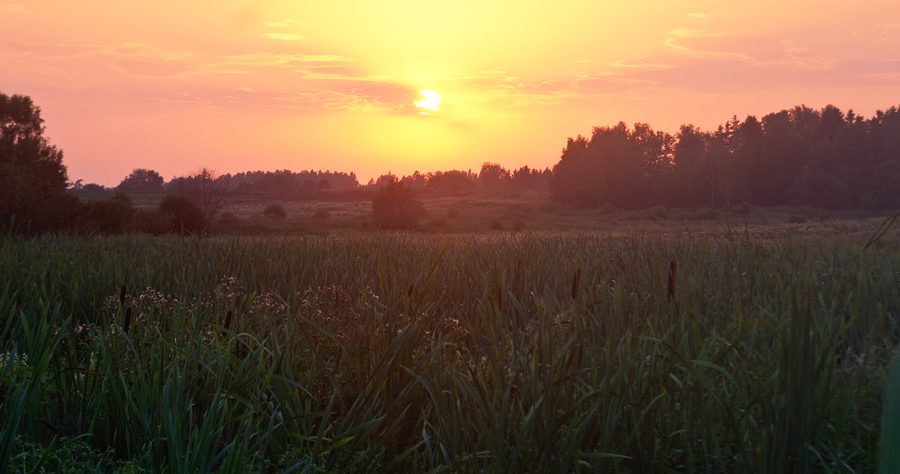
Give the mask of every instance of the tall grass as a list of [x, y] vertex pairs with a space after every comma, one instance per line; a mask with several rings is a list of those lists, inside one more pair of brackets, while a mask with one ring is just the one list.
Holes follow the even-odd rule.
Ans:
[[5, 354], [0, 374], [0, 472], [22, 451], [20, 439], [49, 451], [58, 440], [82, 436], [97, 450], [155, 472], [874, 472], [876, 464], [885, 373], [898, 341], [900, 255], [891, 249], [869, 249], [813, 240], [774, 243], [585, 235], [520, 235], [495, 238], [421, 237], [399, 234], [349, 238], [211, 239], [128, 237], [87, 239], [52, 237], [29, 241], [0, 239], [0, 350]]

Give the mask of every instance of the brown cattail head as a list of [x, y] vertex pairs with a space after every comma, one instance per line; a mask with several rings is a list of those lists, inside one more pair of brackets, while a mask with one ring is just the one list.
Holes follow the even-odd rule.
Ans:
[[125, 302], [125, 298], [127, 291], [127, 283], [123, 283], [123, 284], [120, 291], [119, 298], [119, 302], [121, 306], [124, 306]]
[[229, 330], [233, 315], [233, 311], [229, 310], [226, 315], [226, 318], [224, 324], [224, 329]]
[[671, 260], [669, 264], [668, 274], [667, 291], [668, 300], [671, 301], [674, 299], [675, 293], [675, 281], [677, 266], [676, 260]]
[[125, 318], [123, 326], [124, 333], [128, 333], [131, 324], [132, 316], [132, 307], [129, 306], [126, 310], [125, 313]]

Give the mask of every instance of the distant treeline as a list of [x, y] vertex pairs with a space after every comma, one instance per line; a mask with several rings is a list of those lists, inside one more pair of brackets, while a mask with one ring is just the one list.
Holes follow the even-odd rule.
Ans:
[[[310, 171], [295, 172], [288, 170], [243, 172], [235, 174], [216, 175], [208, 169], [189, 175], [174, 178], [167, 182], [154, 170], [134, 169], [115, 189], [128, 192], [177, 192], [189, 194], [188, 190], [197, 185], [198, 175], [206, 173], [200, 181], [214, 180], [217, 188], [232, 194], [252, 194], [256, 193], [271, 194], [308, 194], [332, 189], [336, 190], [358, 188], [379, 189], [395, 178], [416, 190], [424, 190], [447, 194], [457, 194], [472, 191], [478, 187], [490, 188], [547, 189], [553, 174], [548, 167], [543, 170], [533, 169], [526, 166], [510, 171], [496, 163], [484, 163], [479, 173], [455, 170], [431, 172], [423, 174], [417, 171], [412, 174], [398, 178], [390, 173], [372, 179], [365, 185], [360, 185], [354, 172]], [[79, 183], [74, 186], [78, 189], [104, 189], [97, 185], [83, 185]]]
[[742, 121], [735, 117], [713, 131], [703, 131], [692, 125], [682, 125], [677, 135], [654, 131], [648, 124], [638, 123], [630, 130], [623, 122], [611, 127], [595, 127], [590, 137], [570, 138], [553, 170], [552, 196], [561, 203], [584, 207], [611, 205], [625, 209], [644, 208], [659, 205], [683, 207], [722, 207], [745, 202], [756, 205], [804, 205], [832, 209], [895, 209], [900, 201], [900, 112], [895, 106], [866, 120], [849, 109], [846, 114], [830, 104], [819, 111], [801, 106], [764, 116], [761, 120], [751, 115]]

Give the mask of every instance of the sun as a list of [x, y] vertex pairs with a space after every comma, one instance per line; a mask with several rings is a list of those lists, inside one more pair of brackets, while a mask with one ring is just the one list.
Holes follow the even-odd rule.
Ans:
[[[435, 91], [431, 90], [425, 90], [418, 92], [426, 99], [418, 101], [414, 101], [414, 104], [418, 107], [424, 108], [430, 110], [438, 110], [438, 105], [441, 100], [439, 95]], [[424, 110], [421, 114], [425, 114]]]

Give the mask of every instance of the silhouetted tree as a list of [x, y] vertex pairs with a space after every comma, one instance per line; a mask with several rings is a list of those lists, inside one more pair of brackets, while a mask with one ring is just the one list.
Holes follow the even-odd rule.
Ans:
[[445, 194], [459, 194], [473, 191], [476, 185], [477, 175], [471, 172], [467, 172], [456, 170], [439, 171], [426, 175], [427, 179], [426, 186], [427, 190]]
[[509, 181], [511, 176], [509, 171], [504, 168], [500, 165], [495, 163], [485, 162], [482, 166], [479, 175], [479, 180], [483, 186], [490, 188], [495, 188]]
[[194, 234], [202, 232], [206, 229], [208, 222], [206, 215], [201, 207], [189, 196], [182, 194], [169, 194], [164, 197], [159, 206], [158, 210], [162, 213], [168, 216], [167, 221], [171, 226], [170, 231], [185, 234]]
[[184, 177], [173, 179], [169, 184], [169, 191], [178, 194], [183, 194], [191, 198], [204, 212], [207, 220], [211, 221], [224, 206], [228, 196], [228, 189], [226, 181], [219, 179], [215, 171], [204, 168], [194, 173]]
[[160, 192], [163, 188], [164, 179], [159, 173], [153, 170], [145, 169], [135, 169], [118, 185], [117, 189], [121, 191], [142, 192]]
[[425, 214], [424, 205], [417, 199], [415, 191], [394, 176], [388, 175], [392, 177], [375, 195], [372, 202], [374, 223], [384, 229], [412, 229], [416, 227], [419, 221]]
[[87, 231], [109, 234], [123, 233], [136, 213], [132, 205], [132, 201], [128, 196], [121, 192], [117, 192], [112, 198], [87, 202], [84, 207], [85, 226]]
[[590, 139], [580, 136], [575, 139], [569, 139], [558, 163], [554, 166], [551, 192], [555, 199], [563, 203], [583, 207], [597, 207], [608, 203], [620, 208], [648, 207], [665, 195], [663, 178], [671, 166], [673, 137], [663, 132], [655, 132], [646, 124], [635, 124], [634, 130], [630, 130], [621, 122], [614, 127], [595, 127]]
[[62, 230], [72, 226], [81, 210], [77, 198], [66, 194], [67, 178], [66, 167], [62, 164], [63, 154], [44, 137], [44, 122], [40, 115], [40, 108], [34, 105], [29, 97], [17, 95], [8, 96], [0, 92], [0, 231], [9, 229], [21, 233], [37, 233]]

